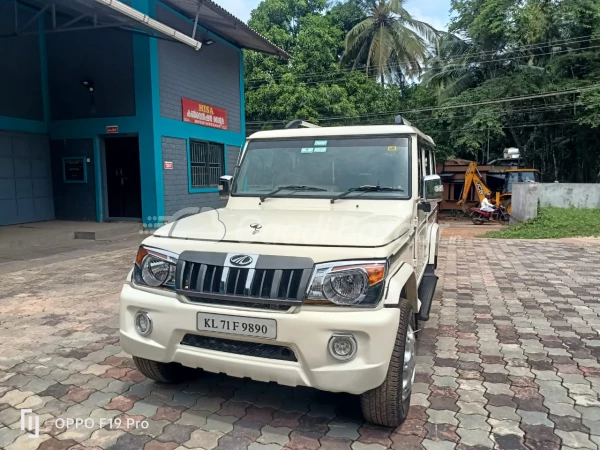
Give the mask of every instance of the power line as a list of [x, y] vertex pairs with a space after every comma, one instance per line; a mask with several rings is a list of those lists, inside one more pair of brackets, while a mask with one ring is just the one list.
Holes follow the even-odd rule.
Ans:
[[[336, 76], [355, 71], [360, 71], [367, 68], [366, 64], [354, 68], [341, 68], [334, 75], [327, 71], [315, 72], [303, 72], [295, 74], [285, 74], [267, 79], [260, 79], [256, 78], [247, 80], [246, 84], [250, 86], [256, 85], [267, 84], [283, 79], [286, 75], [291, 75], [297, 78], [312, 78], [316, 75], [322, 75], [323, 80], [332, 75]], [[593, 37], [593, 35], [576, 37], [552, 42], [549, 41], [544, 44], [533, 44], [529, 46], [517, 47], [513, 47], [504, 53], [519, 51], [540, 49], [560, 45], [575, 44], [585, 42], [590, 40], [595, 41], [600, 39], [600, 37]], [[439, 62], [449, 62], [482, 56], [490, 56], [501, 53], [494, 49], [493, 51], [485, 51], [454, 56], [436, 60]], [[501, 61], [519, 58], [528, 58], [532, 56], [540, 56], [557, 54], [558, 52], [549, 52], [535, 55], [533, 54], [509, 57], [503, 59], [475, 60], [471, 60], [471, 62], [492, 62]], [[587, 48], [579, 48], [581, 49], [563, 50], [561, 52], [578, 50], [582, 50]], [[394, 68], [400, 67], [400, 65], [393, 65], [387, 67]]]
[[[581, 51], [585, 51], [600, 48], [600, 44], [595, 46], [592, 46], [578, 49], [564, 50], [534, 55], [526, 55], [516, 56], [500, 59], [494, 59], [479, 61], [472, 61], [469, 63], [474, 63], [499, 62], [530, 58], [532, 56], [556, 55], [565, 53], [568, 54]], [[293, 84], [296, 86], [307, 86], [321, 84], [330, 82], [331, 83], [335, 83], [346, 82], [350, 81], [346, 78], [347, 72], [342, 73], [338, 72], [330, 75], [336, 78], [332, 79], [311, 81], [304, 82], [300, 81]], [[268, 80], [265, 84], [245, 90], [245, 92], [251, 92], [257, 90], [266, 85], [272, 84], [272, 82]], [[390, 67], [400, 67], [398, 65]]]
[[[372, 117], [385, 116], [395, 114], [405, 114], [421, 112], [429, 112], [468, 107], [481, 106], [485, 105], [507, 103], [515, 101], [521, 101], [565, 95], [582, 93], [595, 90], [600, 88], [600, 84], [594, 84], [589, 86], [580, 88], [557, 91], [551, 91], [525, 96], [508, 97], [497, 99], [463, 104], [424, 108], [400, 111], [389, 111], [381, 113], [376, 113], [351, 116], [330, 116], [319, 119], [320, 122], [343, 119], [355, 119], [363, 117]], [[247, 125], [256, 125], [287, 123], [287, 120], [276, 120], [263, 122], [259, 121], [247, 122]]]
[[[600, 105], [600, 102], [596, 101], [589, 101], [591, 102], [566, 103], [534, 107], [521, 108], [509, 110], [506, 113], [513, 114], [521, 114], [529, 112], [547, 112], [558, 111], [575, 107], [580, 107], [594, 105]], [[459, 118], [473, 118], [475, 114], [462, 114], [460, 115], [456, 115], [451, 118], [443, 117], [427, 117], [414, 119], [410, 118], [411, 123], [418, 124], [422, 124], [441, 121], [452, 120]], [[263, 128], [257, 125], [247, 127], [247, 131], [259, 131]], [[389, 124], [389, 122], [383, 122], [380, 124]], [[365, 125], [374, 123], [369, 122]], [[390, 113], [390, 117], [394, 115]]]
[[[578, 124], [578, 120], [572, 120], [568, 121], [544, 122], [538, 123], [514, 124], [505, 125], [499, 128], [504, 129], [517, 129], [537, 127], [555, 126], [562, 125], [569, 125]], [[452, 130], [439, 130], [435, 133], [442, 133], [447, 134], [460, 132], [473, 131], [485, 131], [489, 130], [489, 127], [481, 127], [477, 128], [460, 128]], [[385, 125], [388, 123], [371, 123], [368, 125]]]
[[[584, 42], [587, 40], [598, 40], [600, 37], [594, 38], [594, 35], [589, 35], [585, 36], [581, 36], [554, 41], [548, 41], [545, 43], [535, 44], [519, 47], [514, 47], [509, 51], [514, 51], [532, 49], [549, 47], [557, 45], [565, 45], [571, 43], [577, 43]], [[459, 57], [455, 57], [445, 58], [449, 60], [461, 58], [465, 56], [492, 55], [499, 52], [496, 50], [490, 50], [486, 51], [476, 52], [475, 53], [463, 55]], [[304, 78], [312, 75], [328, 75], [330, 72], [322, 71], [320, 72], [307, 72], [301, 73], [295, 76], [302, 75]], [[355, 68], [350, 68], [342, 69], [345, 71], [353, 71], [359, 69], [366, 69], [367, 65], [362, 65]], [[261, 83], [269, 80], [251, 79], [246, 81], [249, 83]], [[275, 80], [283, 78], [286, 75], [282, 75], [277, 77], [274, 77], [270, 80]]]

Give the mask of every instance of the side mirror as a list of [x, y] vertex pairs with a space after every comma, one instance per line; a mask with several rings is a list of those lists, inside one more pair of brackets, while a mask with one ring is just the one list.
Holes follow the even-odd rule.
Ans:
[[229, 199], [232, 183], [233, 177], [229, 175], [225, 175], [220, 177], [218, 189], [219, 191], [219, 197], [222, 199]]
[[423, 178], [423, 190], [424, 202], [441, 202], [443, 199], [443, 194], [444, 190], [441, 179], [440, 175], [428, 175]]

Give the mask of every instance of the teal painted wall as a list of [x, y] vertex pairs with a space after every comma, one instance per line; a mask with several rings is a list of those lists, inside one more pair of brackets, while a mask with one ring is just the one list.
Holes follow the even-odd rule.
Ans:
[[[48, 55], [48, 37], [41, 33], [38, 38], [39, 62], [42, 114], [39, 121], [21, 117], [0, 116], [0, 130], [45, 134], [52, 140], [70, 140], [91, 139], [93, 143], [92, 159], [93, 175], [90, 179], [94, 181], [96, 202], [96, 221], [103, 221], [106, 216], [102, 206], [103, 182], [101, 171], [101, 140], [108, 126], [119, 126], [119, 133], [128, 134], [136, 133], [139, 137], [142, 192], [142, 222], [147, 223], [160, 223], [165, 215], [162, 143], [164, 137], [185, 139], [187, 143], [191, 137], [222, 143], [230, 147], [242, 147], [245, 140], [245, 118], [242, 50], [199, 26], [204, 34], [236, 50], [239, 54], [239, 66], [240, 124], [235, 131], [225, 131], [200, 126], [161, 116], [158, 39], [138, 34], [133, 34], [133, 65], [135, 89], [135, 115], [116, 117], [100, 117], [65, 120], [51, 120], [52, 98], [48, 75], [49, 59], [57, 56]], [[156, 17], [157, 8], [162, 8], [174, 14], [178, 14], [157, 0], [131, 0], [131, 6], [152, 17]], [[40, 17], [38, 24], [40, 30], [44, 30], [46, 18]], [[182, 31], [189, 34], [191, 27]]]

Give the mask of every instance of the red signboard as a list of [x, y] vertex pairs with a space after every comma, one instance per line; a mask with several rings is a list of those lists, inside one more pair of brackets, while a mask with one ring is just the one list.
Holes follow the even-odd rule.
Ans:
[[117, 134], [119, 133], [119, 129], [118, 126], [107, 126], [106, 129], [106, 133], [109, 134]]
[[164, 161], [164, 169], [167, 170], [172, 170], [173, 168], [173, 162], [169, 161]]
[[184, 122], [225, 130], [227, 130], [227, 112], [226, 110], [185, 98], [182, 98], [182, 118]]

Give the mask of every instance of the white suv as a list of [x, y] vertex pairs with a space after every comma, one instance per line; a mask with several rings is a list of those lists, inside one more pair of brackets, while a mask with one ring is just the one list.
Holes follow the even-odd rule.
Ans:
[[441, 180], [435, 173], [434, 142], [410, 125], [321, 128], [301, 128], [295, 122], [285, 130], [259, 132], [249, 137], [234, 176], [221, 177], [220, 193], [228, 201], [225, 208], [204, 212], [167, 224], [144, 241], [121, 295], [120, 326], [122, 347], [133, 356], [141, 373], [160, 382], [179, 382], [193, 368], [263, 381], [360, 395], [365, 418], [380, 425], [397, 426], [407, 417], [415, 371], [417, 321], [428, 319], [437, 279], [434, 274], [438, 252], [437, 206], [442, 197]]

